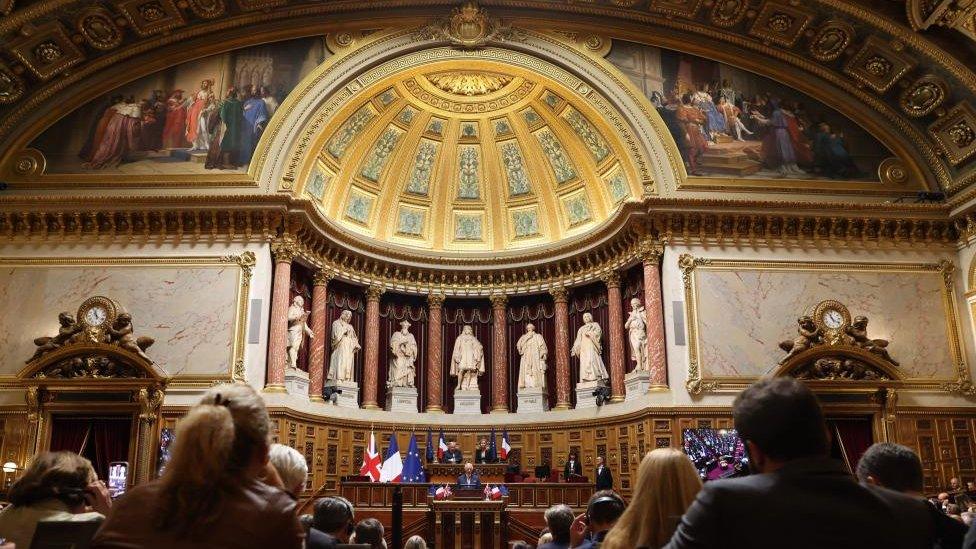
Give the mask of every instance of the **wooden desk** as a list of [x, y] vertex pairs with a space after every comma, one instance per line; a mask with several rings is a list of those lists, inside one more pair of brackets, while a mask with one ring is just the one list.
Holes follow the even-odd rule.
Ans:
[[[464, 471], [464, 464], [442, 464], [436, 463], [427, 465], [429, 477], [429, 481], [434, 484], [455, 484], [458, 478]], [[492, 484], [503, 483], [505, 473], [508, 467], [508, 463], [493, 463], [491, 464], [474, 464], [475, 470], [479, 475], [482, 484], [490, 483]]]
[[434, 546], [438, 549], [504, 548], [506, 527], [505, 512], [507, 498], [496, 500], [459, 499], [438, 500], [431, 498], [427, 501], [434, 515]]

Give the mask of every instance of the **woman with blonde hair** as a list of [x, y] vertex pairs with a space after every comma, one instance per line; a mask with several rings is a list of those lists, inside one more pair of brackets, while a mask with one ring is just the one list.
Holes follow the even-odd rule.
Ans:
[[118, 549], [143, 548], [265, 547], [301, 549], [303, 540], [302, 528], [294, 513], [295, 503], [285, 491], [262, 481], [271, 471], [268, 467], [270, 434], [270, 419], [263, 400], [252, 387], [242, 384], [225, 384], [211, 388], [177, 425], [171, 460], [161, 478], [133, 489], [116, 503], [112, 512], [95, 538], [92, 547]]
[[673, 448], [660, 448], [647, 453], [639, 466], [636, 486], [630, 504], [613, 528], [608, 533], [600, 549], [660, 548], [669, 541], [680, 518], [691, 504], [702, 486], [701, 480], [693, 464], [684, 452]]

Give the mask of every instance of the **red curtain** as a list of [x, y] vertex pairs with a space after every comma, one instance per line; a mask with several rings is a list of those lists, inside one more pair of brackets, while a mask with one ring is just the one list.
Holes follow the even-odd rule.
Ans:
[[427, 401], [426, 394], [427, 328], [428, 321], [426, 300], [420, 297], [397, 294], [384, 294], [380, 308], [379, 355], [377, 394], [377, 401], [381, 407], [385, 407], [390, 360], [393, 356], [389, 346], [390, 336], [401, 329], [400, 324], [404, 319], [411, 323], [409, 330], [416, 340], [418, 347], [417, 359], [415, 363], [416, 373], [415, 383], [419, 394], [418, 400], [419, 410], [425, 410]]
[[[600, 282], [577, 288], [572, 289], [569, 300], [569, 324], [570, 346], [572, 346], [578, 330], [583, 324], [583, 315], [588, 312], [592, 314], [594, 321], [600, 325], [603, 333], [601, 342], [602, 346], [601, 356], [609, 372], [609, 320], [607, 294], [605, 283]], [[571, 387], [575, 387], [579, 379], [579, 359], [571, 356]], [[570, 394], [572, 407], [576, 404], [575, 389]]]
[[483, 413], [489, 413], [492, 387], [491, 372], [492, 350], [492, 310], [488, 300], [449, 300], [445, 302], [443, 314], [443, 345], [442, 349], [443, 363], [442, 381], [444, 389], [444, 408], [448, 413], [452, 413], [454, 404], [453, 399], [454, 391], [458, 381], [456, 377], [451, 377], [450, 372], [455, 341], [461, 333], [465, 325], [471, 325], [474, 335], [484, 348], [485, 374], [479, 377], [479, 388], [481, 392], [481, 405]]
[[[632, 298], [637, 298], [644, 305], [643, 265], [639, 263], [638, 264], [626, 270], [621, 273], [621, 283], [622, 305], [623, 317], [614, 321], [623, 324], [628, 317], [631, 310], [630, 302]], [[629, 340], [629, 336], [625, 331], [625, 371], [629, 372], [635, 369], [636, 365], [633, 361], [633, 355]], [[609, 328], [604, 328], [605, 332]]]
[[873, 437], [871, 417], [857, 417], [855, 418], [832, 418], [827, 420], [828, 429], [832, 437], [832, 456], [843, 461], [849, 465], [851, 472], [855, 471], [859, 461], [865, 452], [873, 443]]
[[536, 331], [542, 335], [548, 347], [546, 366], [546, 382], [547, 398], [550, 409], [556, 404], [556, 395], [555, 350], [554, 345], [555, 337], [554, 304], [548, 293], [543, 295], [525, 296], [513, 298], [509, 301], [507, 312], [508, 316], [507, 328], [509, 383], [509, 409], [516, 411], [520, 357], [516, 345], [519, 339], [525, 332], [525, 326], [530, 323], [534, 325]]
[[[289, 303], [297, 296], [302, 296], [304, 302], [304, 306], [307, 311], [311, 311], [312, 291], [312, 274], [310, 270], [297, 262], [293, 262], [291, 272]], [[309, 368], [310, 340], [307, 335], [303, 335], [303, 343], [298, 352], [297, 363], [298, 368], [307, 372]]]
[[[343, 310], [350, 310], [352, 314], [351, 323], [354, 327], [361, 346], [365, 345], [365, 289], [356, 286], [333, 280], [329, 282], [327, 289], [326, 320], [326, 353], [324, 367], [324, 377], [327, 378], [330, 358], [331, 358], [331, 325], [341, 314]], [[364, 354], [362, 349], [355, 354], [354, 367], [354, 377], [362, 387], [362, 377]], [[360, 390], [360, 405], [362, 402], [362, 394]]]
[[109, 417], [57, 417], [52, 418], [51, 451], [68, 451], [78, 453], [90, 460], [100, 479], [107, 479], [109, 464], [114, 461], [128, 461], [132, 421], [131, 416]]
[[50, 451], [68, 451], [76, 453], [82, 453], [91, 435], [91, 418], [64, 417], [54, 416], [52, 421]]

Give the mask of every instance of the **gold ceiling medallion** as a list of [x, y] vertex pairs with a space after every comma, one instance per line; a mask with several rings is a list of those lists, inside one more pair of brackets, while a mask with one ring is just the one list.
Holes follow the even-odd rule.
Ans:
[[490, 16], [473, 1], [465, 3], [453, 11], [450, 17], [436, 20], [421, 30], [419, 34], [421, 39], [447, 40], [456, 47], [467, 49], [474, 49], [483, 47], [492, 41], [502, 41], [515, 35], [515, 31], [511, 27], [504, 25], [498, 18]]
[[449, 72], [425, 75], [426, 79], [437, 88], [443, 91], [457, 95], [470, 96], [486, 95], [499, 90], [512, 82], [513, 77], [496, 73], [478, 72]]

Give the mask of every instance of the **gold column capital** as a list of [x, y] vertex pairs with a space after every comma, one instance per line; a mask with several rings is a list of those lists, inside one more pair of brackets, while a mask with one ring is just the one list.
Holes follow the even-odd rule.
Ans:
[[371, 285], [366, 288], [365, 294], [366, 292], [367, 301], [378, 301], [382, 295], [386, 290], [380, 286]]
[[445, 299], [445, 295], [438, 293], [434, 293], [427, 296], [427, 300], [430, 307], [435, 307], [439, 308], [443, 306]]
[[503, 308], [507, 305], [508, 297], [504, 294], [492, 294], [489, 298], [494, 309]]
[[327, 286], [329, 282], [333, 279], [335, 275], [330, 271], [326, 269], [318, 269], [313, 275], [313, 286]]
[[299, 247], [297, 242], [293, 236], [286, 234], [271, 241], [271, 252], [276, 262], [292, 262], [299, 252]]
[[605, 283], [608, 288], [619, 287], [620, 285], [620, 274], [616, 271], [608, 271], [601, 276], [601, 280]]
[[563, 302], [563, 303], [568, 301], [568, 296], [569, 292], [567, 288], [563, 286], [555, 286], [557, 287], [550, 288], [549, 292], [552, 296], [555, 302], [558, 303]]

